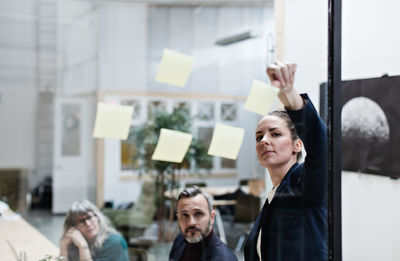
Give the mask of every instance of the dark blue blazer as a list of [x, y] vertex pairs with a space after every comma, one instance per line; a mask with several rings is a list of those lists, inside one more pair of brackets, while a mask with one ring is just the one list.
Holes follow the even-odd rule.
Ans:
[[[212, 232], [211, 236], [205, 247], [200, 260], [209, 261], [237, 261], [235, 254]], [[189, 243], [186, 242], [182, 234], [180, 232], [174, 241], [172, 248], [170, 252], [169, 261], [179, 261], [185, 248]]]
[[253, 226], [245, 245], [245, 261], [260, 261], [256, 248], [258, 236], [261, 228], [261, 253], [263, 261], [324, 261], [328, 259], [327, 236], [327, 140], [326, 127], [306, 94], [301, 96], [308, 101], [303, 109], [296, 111], [287, 111], [290, 117], [296, 126], [296, 130], [304, 144], [307, 155], [303, 164], [294, 164], [282, 180], [270, 205], [267, 200]]

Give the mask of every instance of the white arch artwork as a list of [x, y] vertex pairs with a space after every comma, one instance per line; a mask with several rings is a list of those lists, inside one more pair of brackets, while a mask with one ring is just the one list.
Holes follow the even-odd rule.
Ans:
[[390, 135], [390, 128], [386, 114], [380, 106], [374, 100], [364, 97], [355, 97], [347, 102], [342, 109], [342, 138], [343, 156], [342, 160], [344, 169], [369, 173], [381, 173], [384, 167], [385, 154], [388, 150]]
[[357, 97], [350, 100], [343, 106], [341, 115], [342, 119], [342, 135], [347, 138], [358, 138], [369, 141], [374, 140], [380, 143], [384, 143], [390, 140], [390, 131], [387, 118], [381, 107], [374, 101], [365, 97]]

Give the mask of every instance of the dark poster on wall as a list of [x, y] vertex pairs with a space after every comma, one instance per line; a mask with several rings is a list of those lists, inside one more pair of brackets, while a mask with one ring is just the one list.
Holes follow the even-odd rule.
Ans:
[[[342, 81], [342, 111], [341, 115], [342, 119], [342, 169], [351, 171], [388, 176], [395, 178], [400, 178], [400, 76], [386, 77], [365, 79]], [[322, 118], [327, 119], [327, 100], [326, 96], [327, 92], [326, 83], [320, 85], [320, 111]]]

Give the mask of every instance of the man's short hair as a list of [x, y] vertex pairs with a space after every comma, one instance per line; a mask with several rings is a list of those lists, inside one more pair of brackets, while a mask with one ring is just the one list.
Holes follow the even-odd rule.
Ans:
[[208, 204], [209, 208], [209, 212], [211, 213], [213, 208], [212, 201], [212, 197], [207, 193], [202, 191], [199, 187], [195, 186], [192, 186], [182, 189], [178, 195], [176, 202], [176, 211], [178, 208], [178, 203], [180, 199], [185, 198], [191, 198], [196, 196], [200, 194], [201, 195], [205, 198]]

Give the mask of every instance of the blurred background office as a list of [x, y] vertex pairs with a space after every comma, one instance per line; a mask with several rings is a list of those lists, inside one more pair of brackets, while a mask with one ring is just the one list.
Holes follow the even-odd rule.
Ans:
[[[320, 85], [327, 81], [327, 24], [328, 1], [296, 0], [262, 0], [174, 1], [152, 0], [144, 1], [124, 0], [0, 0], [0, 197], [57, 245], [61, 236], [63, 216], [73, 201], [87, 199], [102, 207], [107, 203], [115, 207], [140, 201], [144, 183], [143, 172], [134, 158], [138, 148], [133, 144], [118, 140], [93, 138], [92, 134], [97, 101], [134, 106], [132, 128], [141, 126], [151, 118], [154, 111], [160, 109], [171, 113], [177, 107], [186, 107], [192, 119], [192, 132], [205, 146], [209, 145], [215, 123], [220, 122], [245, 129], [244, 141], [236, 161], [213, 156], [209, 170], [199, 174], [189, 170], [181, 172], [177, 183], [180, 187], [193, 183], [202, 183], [208, 187], [239, 187], [241, 181], [261, 180], [262, 188], [257, 193], [262, 200], [272, 187], [265, 170], [258, 166], [255, 150], [254, 129], [259, 116], [242, 109], [254, 78], [266, 82], [265, 67], [276, 59], [295, 61], [298, 65], [296, 84], [299, 91], [308, 93], [317, 108], [320, 104]], [[400, 196], [400, 182], [398, 176], [365, 174], [360, 171], [344, 171], [342, 176], [343, 248], [344, 260], [400, 260], [400, 252], [396, 246], [400, 239], [400, 204], [396, 201]], [[371, 1], [343, 1], [342, 37], [342, 80], [350, 80], [400, 75], [400, 35], [396, 33], [400, 25], [398, 14], [400, 3], [394, 0]], [[173, 87], [154, 81], [164, 47], [194, 56], [195, 65], [185, 88]], [[231, 246], [237, 247], [237, 237]]]

